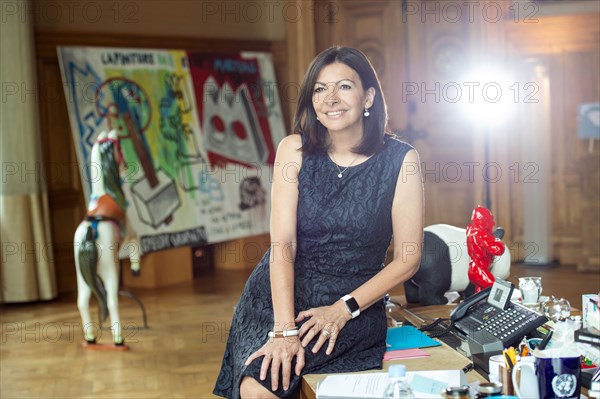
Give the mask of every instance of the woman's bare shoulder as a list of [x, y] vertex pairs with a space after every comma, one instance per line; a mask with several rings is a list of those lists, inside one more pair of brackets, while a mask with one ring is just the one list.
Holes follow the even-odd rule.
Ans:
[[280, 142], [279, 147], [284, 146], [288, 149], [291, 149], [300, 150], [302, 146], [302, 140], [300, 135], [298, 134], [290, 134], [282, 139]]
[[302, 143], [301, 136], [298, 134], [292, 134], [285, 137], [280, 141], [277, 152], [278, 153], [277, 158], [281, 159], [282, 158], [289, 161], [296, 161], [300, 162], [302, 153], [301, 151]]

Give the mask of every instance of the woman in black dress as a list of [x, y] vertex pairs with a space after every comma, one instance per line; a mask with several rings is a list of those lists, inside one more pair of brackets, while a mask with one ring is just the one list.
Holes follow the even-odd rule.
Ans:
[[[235, 310], [223, 362], [214, 393], [228, 398], [256, 398], [293, 397], [299, 392], [302, 374], [348, 372], [380, 368], [385, 350], [386, 320], [383, 298], [386, 293], [412, 276], [418, 268], [421, 252], [423, 228], [423, 192], [418, 155], [412, 147], [386, 134], [387, 114], [384, 97], [374, 69], [364, 54], [353, 48], [333, 47], [318, 55], [309, 68], [301, 88], [293, 134], [283, 139], [278, 147], [273, 174], [271, 219], [271, 247], [250, 276]], [[386, 253], [393, 236], [394, 259], [384, 268]]]

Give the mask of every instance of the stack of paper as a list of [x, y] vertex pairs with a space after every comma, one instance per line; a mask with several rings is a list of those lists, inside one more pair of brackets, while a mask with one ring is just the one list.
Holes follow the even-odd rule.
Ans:
[[[387, 373], [367, 373], [365, 374], [345, 374], [331, 375], [325, 378], [317, 387], [317, 399], [335, 399], [346, 398], [379, 399], [383, 397], [388, 381]], [[407, 372], [407, 378], [414, 393], [417, 398], [439, 398], [441, 390], [449, 386], [457, 386], [466, 385], [467, 381], [464, 373], [460, 370], [443, 370], [439, 371], [427, 371]]]

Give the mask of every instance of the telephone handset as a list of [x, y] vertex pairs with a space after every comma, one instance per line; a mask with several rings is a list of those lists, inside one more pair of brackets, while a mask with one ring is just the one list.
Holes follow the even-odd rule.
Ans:
[[475, 304], [479, 302], [483, 299], [488, 297], [491, 290], [491, 286], [471, 296], [466, 299], [461, 303], [454, 308], [450, 314], [450, 317], [453, 322], [457, 321], [465, 317], [471, 307]]
[[511, 283], [503, 280], [497, 279], [493, 286], [478, 293], [468, 298], [456, 307], [450, 315], [454, 327], [464, 336], [481, 344], [497, 341], [501, 341], [504, 347], [515, 345], [525, 336], [548, 321], [546, 317], [510, 300], [514, 287]]

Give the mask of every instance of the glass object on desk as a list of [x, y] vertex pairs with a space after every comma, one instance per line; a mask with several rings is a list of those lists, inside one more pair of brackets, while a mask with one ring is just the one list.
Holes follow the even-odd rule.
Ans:
[[388, 385], [384, 393], [384, 398], [401, 399], [414, 399], [415, 397], [406, 378], [406, 365], [391, 365], [388, 370]]
[[387, 325], [389, 327], [395, 327], [402, 326], [403, 322], [400, 320], [401, 316], [400, 312], [402, 309], [402, 305], [392, 300], [390, 295], [386, 294], [384, 298], [385, 307], [386, 311]]
[[519, 279], [519, 288], [521, 295], [523, 305], [528, 307], [537, 308], [542, 291], [541, 277], [523, 277]]
[[548, 299], [542, 304], [542, 310], [545, 316], [549, 319], [555, 322], [566, 319], [570, 316], [571, 308], [570, 304], [568, 300], [562, 298], [558, 299], [552, 296]]

